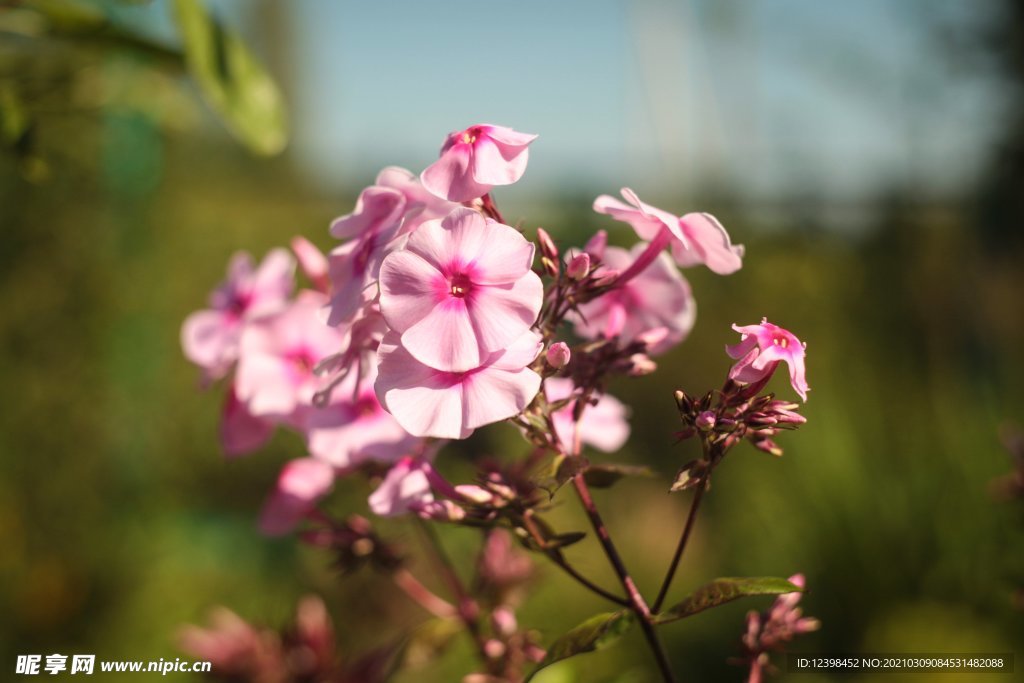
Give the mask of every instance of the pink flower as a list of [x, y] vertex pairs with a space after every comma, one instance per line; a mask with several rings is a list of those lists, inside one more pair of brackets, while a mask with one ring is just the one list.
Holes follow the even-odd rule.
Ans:
[[440, 159], [423, 171], [421, 178], [424, 187], [436, 196], [455, 202], [464, 202], [478, 198], [486, 194], [495, 186], [512, 184], [519, 180], [525, 171], [528, 159], [528, 146], [536, 139], [536, 135], [520, 133], [505, 127], [482, 124], [449, 134], [441, 150]]
[[735, 325], [731, 327], [742, 335], [740, 342], [734, 345], [725, 347], [729, 356], [739, 360], [728, 373], [731, 380], [746, 384], [753, 384], [767, 380], [774, 372], [780, 361], [786, 362], [789, 367], [791, 385], [805, 402], [809, 388], [806, 381], [804, 363], [806, 344], [800, 341], [796, 336], [784, 329], [768, 322], [764, 317], [761, 324], [742, 327]]
[[240, 356], [234, 386], [240, 401], [244, 402], [252, 415], [300, 424], [304, 414], [301, 409], [309, 407], [322, 382], [313, 371], [320, 361], [341, 349], [344, 341], [343, 333], [324, 324], [319, 313], [325, 302], [325, 297], [317, 292], [305, 291], [300, 294], [291, 306], [278, 314], [247, 326], [240, 343]]
[[[576, 331], [585, 338], [617, 338], [624, 344], [640, 339], [656, 340], [649, 345], [647, 351], [658, 355], [685, 339], [694, 325], [696, 313], [696, 304], [688, 283], [665, 254], [659, 254], [649, 266], [639, 274], [603, 295], [579, 307], [580, 315], [576, 320]], [[645, 253], [647, 245], [639, 242], [630, 252], [618, 247], [604, 248], [603, 263], [597, 274], [601, 274], [606, 269], [618, 271], [628, 270], [632, 264]]]
[[383, 517], [391, 517], [417, 511], [425, 505], [435, 501], [426, 469], [431, 467], [428, 461], [405, 456], [395, 464], [378, 487], [369, 498], [370, 509], [376, 514]]
[[393, 461], [410, 450], [416, 442], [380, 404], [373, 389], [376, 373], [376, 364], [369, 364], [369, 373], [357, 379], [358, 371], [351, 369], [345, 379], [332, 392], [332, 400], [328, 405], [310, 410], [306, 422], [306, 434], [309, 451], [315, 457], [341, 469], [352, 467], [368, 460]]
[[220, 428], [220, 440], [225, 453], [229, 457], [234, 457], [252, 452], [265, 445], [272, 435], [274, 427], [273, 422], [252, 415], [244, 404], [237, 397], [235, 390], [232, 386], [227, 393], [222, 413]]
[[464, 372], [480, 366], [496, 351], [502, 349], [529, 329], [538, 315], [543, 299], [543, 287], [540, 279], [531, 269], [535, 247], [513, 228], [493, 221], [468, 208], [459, 208], [440, 221], [428, 221], [409, 237], [406, 247], [387, 256], [380, 268], [380, 309], [389, 327], [401, 335], [401, 343], [415, 359], [435, 369], [451, 372]]
[[742, 245], [732, 245], [728, 233], [712, 215], [705, 213], [689, 213], [679, 217], [642, 202], [630, 188], [622, 188], [622, 194], [628, 204], [607, 195], [602, 195], [595, 200], [593, 208], [596, 212], [609, 215], [616, 219], [630, 224], [641, 239], [663, 246], [670, 245], [673, 256], [679, 265], [685, 267], [703, 263], [710, 269], [719, 274], [729, 274], [741, 268], [744, 249]]
[[258, 268], [254, 268], [252, 257], [247, 253], [241, 252], [234, 255], [229, 263], [226, 280], [212, 293], [209, 300], [210, 308], [193, 313], [184, 322], [181, 333], [181, 342], [185, 356], [201, 368], [208, 379], [219, 379], [228, 373], [238, 357], [238, 344], [244, 323], [284, 308], [294, 286], [294, 260], [285, 249], [276, 249], [268, 253]]
[[261, 513], [260, 528], [263, 533], [269, 535], [282, 535], [289, 532], [313, 510], [317, 501], [328, 493], [332, 489], [334, 478], [334, 470], [328, 463], [312, 458], [301, 458], [287, 462], [280, 474], [273, 491], [266, 502]]
[[378, 352], [380, 361], [375, 389], [380, 401], [404, 428], [413, 435], [460, 439], [468, 437], [475, 428], [515, 416], [531, 402], [539, 390], [540, 376], [528, 368], [540, 352], [542, 344], [540, 336], [528, 330], [505, 349], [493, 352], [481, 365], [464, 372], [446, 372], [424, 365], [402, 346], [397, 332], [390, 332], [382, 341]]
[[377, 297], [376, 282], [382, 261], [388, 252], [400, 245], [402, 236], [414, 231], [425, 221], [443, 217], [459, 205], [435, 197], [424, 189], [417, 178], [407, 170], [396, 167], [388, 167], [381, 171], [374, 186], [367, 188], [361, 193], [353, 212], [334, 220], [330, 229], [332, 236], [351, 240], [331, 251], [329, 262], [329, 278], [333, 286], [328, 323], [335, 326], [352, 320], [358, 311]]
[[[631, 430], [627, 421], [628, 410], [619, 400], [607, 394], [599, 395], [596, 405], [588, 405], [584, 410], [579, 425], [581, 441], [605, 452], [613, 452], [618, 450], [625, 444]], [[573, 402], [552, 414], [556, 435], [563, 452], [572, 454], [576, 428], [573, 421]], [[544, 381], [545, 396], [550, 403], [569, 398], [573, 395], [575, 388], [572, 381], [568, 379], [551, 377]]]

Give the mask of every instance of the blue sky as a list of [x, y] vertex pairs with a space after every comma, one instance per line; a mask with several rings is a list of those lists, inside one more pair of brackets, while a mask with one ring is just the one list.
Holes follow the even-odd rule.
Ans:
[[[478, 122], [496, 123], [539, 134], [521, 192], [543, 194], [554, 186], [609, 191], [627, 183], [650, 194], [670, 192], [688, 195], [713, 185], [762, 200], [813, 192], [842, 199], [869, 196], [892, 182], [934, 194], [955, 192], [969, 181], [987, 150], [999, 111], [995, 85], [957, 64], [958, 54], [945, 49], [939, 37], [967, 31], [987, 5], [946, 0], [827, 2], [816, 0], [585, 0], [497, 2], [455, 0], [368, 2], [293, 0], [277, 36], [290, 42], [288, 64], [276, 65], [292, 99], [295, 152], [325, 186], [370, 180], [381, 165], [398, 164], [418, 171], [432, 160], [446, 132]], [[224, 0], [217, 4], [261, 48], [259, 4]]]

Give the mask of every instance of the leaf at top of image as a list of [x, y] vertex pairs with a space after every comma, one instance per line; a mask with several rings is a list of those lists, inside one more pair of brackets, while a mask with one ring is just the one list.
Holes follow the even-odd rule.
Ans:
[[200, 0], [174, 0], [174, 16], [180, 31], [188, 69], [197, 82], [206, 101], [220, 116], [231, 133], [254, 152], [265, 155], [277, 154], [285, 147], [288, 137], [287, 118], [282, 94], [275, 82], [245, 46], [239, 37], [212, 17]]

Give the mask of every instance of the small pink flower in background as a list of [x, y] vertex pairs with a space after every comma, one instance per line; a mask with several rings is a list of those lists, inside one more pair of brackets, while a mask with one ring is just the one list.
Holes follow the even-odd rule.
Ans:
[[288, 533], [306, 517], [315, 508], [316, 502], [331, 490], [334, 480], [334, 470], [328, 463], [312, 458], [299, 458], [286, 463], [279, 476], [274, 489], [267, 500], [261, 513], [260, 528], [263, 533], [269, 535], [282, 535]]
[[[577, 333], [586, 338], [619, 338], [623, 344], [639, 339], [657, 339], [647, 349], [648, 353], [660, 354], [685, 339], [694, 325], [696, 314], [696, 304], [688, 283], [665, 254], [659, 254], [649, 266], [638, 275], [599, 297], [578, 307], [581, 314], [575, 320]], [[616, 247], [603, 248], [603, 263], [597, 272], [598, 276], [606, 269], [621, 271], [627, 270], [645, 252], [647, 245], [639, 242], [631, 251]], [[655, 330], [659, 331], [657, 335], [645, 336]]]
[[594, 203], [594, 210], [630, 224], [641, 239], [651, 242], [666, 238], [676, 261], [682, 267], [704, 264], [715, 273], [726, 275], [741, 269], [744, 250], [743, 245], [732, 245], [728, 233], [714, 217], [706, 213], [689, 213], [679, 217], [642, 202], [630, 188], [622, 188], [622, 194], [628, 204], [607, 195], [599, 196]]
[[725, 347], [729, 356], [738, 360], [729, 373], [730, 380], [746, 384], [754, 384], [768, 379], [774, 372], [779, 362], [786, 362], [789, 367], [790, 381], [794, 390], [806, 401], [807, 393], [810, 389], [806, 381], [804, 360], [806, 345], [790, 332], [776, 325], [769, 323], [765, 317], [760, 324], [741, 327], [733, 324], [733, 329], [742, 335], [739, 343]]
[[538, 135], [520, 133], [505, 127], [482, 124], [449, 134], [442, 148], [439, 160], [423, 171], [421, 178], [424, 187], [436, 196], [455, 202], [464, 202], [481, 197], [486, 194], [495, 186], [507, 185], [517, 182], [525, 171], [528, 159], [528, 147]]
[[380, 268], [380, 309], [390, 328], [401, 335], [401, 343], [415, 359], [433, 368], [450, 372], [464, 372], [480, 366], [496, 351], [502, 349], [529, 329], [538, 316], [543, 300], [543, 286], [539, 277], [531, 270], [535, 247], [513, 228], [485, 218], [473, 209], [460, 208], [439, 221], [428, 221], [410, 236], [404, 249], [390, 253]]
[[426, 460], [403, 456], [391, 469], [378, 487], [369, 497], [369, 506], [374, 513], [383, 517], [392, 517], [420, 510], [427, 504], [435, 501], [427, 471], [431, 466]]
[[[803, 593], [795, 592], [778, 596], [769, 611], [764, 614], [752, 611], [747, 614], [746, 631], [742, 638], [744, 660], [750, 667], [747, 683], [762, 683], [765, 671], [773, 670], [769, 656], [769, 651], [779, 651], [797, 636], [818, 630], [821, 625], [818, 619], [802, 616], [802, 610], [797, 606], [801, 599]], [[803, 574], [795, 574], [787, 580], [802, 589], [806, 586]]]
[[376, 365], [369, 362], [367, 374], [361, 377], [355, 369], [351, 369], [341, 383], [333, 389], [331, 402], [324, 406], [311, 409], [308, 413], [305, 426], [308, 447], [311, 455], [340, 469], [350, 468], [368, 460], [390, 462], [409, 452], [418, 440], [407, 433], [380, 404], [373, 388], [376, 377]]
[[330, 234], [337, 239], [360, 239], [372, 234], [385, 234], [389, 239], [397, 231], [406, 207], [406, 196], [397, 189], [376, 185], [364, 189], [360, 194], [353, 211], [334, 220], [329, 229]]
[[254, 416], [250, 413], [245, 404], [239, 401], [233, 387], [227, 391], [222, 412], [220, 427], [220, 436], [221, 444], [226, 456], [235, 457], [255, 451], [267, 443], [273, 434], [274, 426], [272, 421]]
[[405, 200], [405, 212], [398, 232], [398, 236], [413, 232], [424, 222], [444, 217], [460, 205], [436, 196], [424, 187], [418, 176], [403, 168], [397, 167], [387, 167], [381, 171], [376, 180], [377, 185], [394, 189], [402, 193]]
[[219, 379], [229, 372], [237, 359], [239, 338], [246, 322], [276, 312], [285, 306], [294, 287], [295, 260], [285, 249], [275, 249], [268, 253], [258, 268], [254, 267], [252, 257], [247, 253], [241, 252], [234, 255], [229, 263], [226, 280], [211, 294], [209, 301], [210, 308], [193, 313], [184, 322], [181, 333], [181, 341], [185, 356], [202, 369], [207, 379]]
[[199, 659], [210, 662], [220, 676], [235, 676], [239, 680], [256, 680], [267, 671], [279, 667], [281, 663], [280, 642], [275, 634], [257, 629], [227, 608], [219, 607], [212, 611], [207, 628], [190, 625], [182, 628], [179, 638], [180, 649]]
[[343, 333], [324, 324], [320, 312], [326, 300], [322, 294], [304, 290], [287, 309], [273, 316], [247, 326], [240, 343], [240, 355], [235, 381], [236, 394], [252, 415], [284, 421], [301, 426], [305, 409], [311, 406], [313, 398], [323, 381], [313, 371], [320, 361], [341, 349], [344, 341]]
[[290, 244], [296, 257], [300, 268], [317, 290], [326, 293], [329, 285], [328, 274], [328, 261], [326, 256], [310, 241], [300, 236], [295, 236]]
[[[605, 452], [613, 452], [619, 450], [627, 441], [630, 431], [630, 427], [627, 421], [628, 409], [617, 399], [607, 394], [602, 394], [595, 405], [588, 405], [584, 410], [579, 425], [581, 441]], [[573, 402], [552, 414], [556, 434], [563, 452], [572, 454], [576, 427], [573, 421]], [[549, 402], [556, 402], [573, 396], [574, 386], [570, 379], [552, 377], [544, 381], [545, 396]]]
[[458, 439], [466, 438], [478, 427], [515, 416], [531, 402], [539, 390], [541, 378], [528, 367], [542, 350], [541, 336], [528, 330], [505, 349], [493, 352], [481, 365], [464, 372], [448, 372], [437, 370], [418, 361], [402, 345], [398, 333], [392, 332], [386, 335], [379, 348], [378, 376], [375, 388], [380, 401], [404, 428], [413, 435]]

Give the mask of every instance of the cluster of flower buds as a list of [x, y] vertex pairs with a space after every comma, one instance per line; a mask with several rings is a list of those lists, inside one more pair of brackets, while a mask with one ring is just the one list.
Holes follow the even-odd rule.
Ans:
[[224, 607], [212, 611], [209, 627], [187, 626], [182, 631], [179, 638], [181, 649], [200, 660], [211, 662], [213, 679], [238, 683], [301, 683], [305, 681], [330, 681], [334, 683], [383, 683], [389, 676], [396, 649], [392, 647], [376, 650], [353, 661], [344, 661], [336, 651], [333, 625], [323, 602], [317, 597], [309, 596], [300, 601], [293, 623], [280, 632], [252, 625]]
[[[682, 466], [671, 490], [683, 490], [707, 482], [711, 472], [731, 448], [745, 439], [756, 448], [775, 456], [781, 456], [783, 451], [773, 438], [781, 431], [796, 429], [807, 421], [799, 412], [799, 403], [777, 399], [773, 393], [759, 395], [773, 375], [781, 359], [790, 365], [792, 387], [805, 399], [808, 389], [804, 375], [804, 345], [790, 332], [764, 321], [759, 325], [744, 328], [734, 327], [744, 335], [739, 345], [727, 348], [731, 356], [740, 359], [732, 368], [721, 391], [707, 393], [700, 397], [691, 397], [681, 390], [676, 391], [675, 398], [684, 427], [676, 435], [681, 439], [698, 437], [701, 441], [705, 457]], [[769, 338], [763, 342], [757, 335], [764, 329]], [[788, 350], [779, 353], [780, 346]]]
[[[773, 672], [769, 652], [780, 651], [797, 636], [818, 630], [821, 624], [817, 619], [803, 616], [799, 603], [803, 593], [795, 592], [778, 596], [769, 610], [765, 613], [749, 612], [746, 620], [747, 629], [741, 640], [742, 646], [742, 658], [733, 661], [750, 667], [747, 683], [761, 683], [766, 672]], [[804, 575], [797, 574], [789, 577], [789, 581], [802, 589], [806, 586]]]
[[463, 683], [510, 683], [521, 680], [527, 667], [543, 659], [545, 652], [538, 644], [538, 636], [535, 632], [521, 629], [515, 613], [523, 598], [523, 590], [536, 576], [534, 564], [527, 555], [517, 549], [510, 534], [505, 530], [494, 529], [488, 533], [477, 562], [476, 598], [489, 613], [487, 635], [483, 643], [483, 650], [488, 660], [488, 672], [471, 674], [463, 678]]

